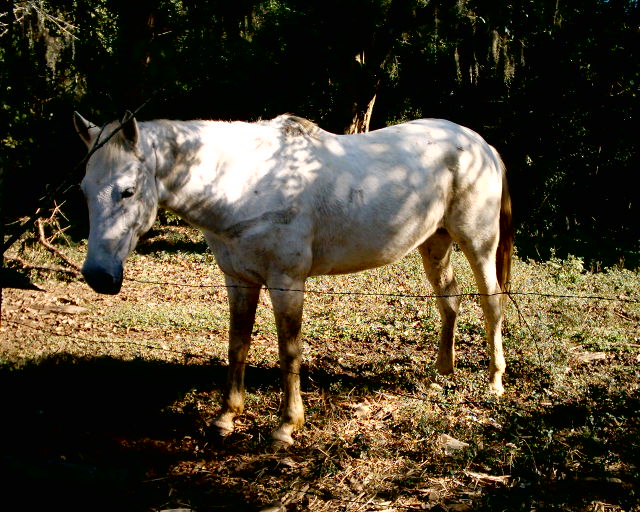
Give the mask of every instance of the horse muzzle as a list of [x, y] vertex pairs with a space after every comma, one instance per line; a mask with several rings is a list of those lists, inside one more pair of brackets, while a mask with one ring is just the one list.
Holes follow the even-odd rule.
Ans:
[[82, 274], [91, 288], [98, 293], [103, 294], [116, 295], [120, 290], [122, 285], [123, 277], [122, 267], [115, 274], [104, 269], [93, 267], [88, 267], [85, 265], [82, 270]]

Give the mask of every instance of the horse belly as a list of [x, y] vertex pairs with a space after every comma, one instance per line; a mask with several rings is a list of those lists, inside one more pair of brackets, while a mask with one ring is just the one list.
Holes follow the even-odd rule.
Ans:
[[414, 170], [406, 173], [403, 179], [389, 180], [393, 175], [390, 171], [379, 180], [376, 187], [366, 187], [366, 180], [359, 186], [351, 182], [349, 191], [338, 191], [334, 201], [328, 201], [329, 207], [316, 217], [312, 251], [313, 255], [312, 275], [351, 273], [381, 266], [397, 261], [419, 245], [441, 225], [445, 214], [447, 191], [450, 187], [447, 176], [440, 178], [444, 173], [438, 173], [428, 176]]
[[399, 251], [396, 253], [385, 255], [387, 257], [380, 257], [370, 253], [363, 255], [357, 252], [334, 251], [329, 255], [318, 260], [314, 260], [309, 276], [344, 274], [354, 273], [386, 265], [394, 262], [400, 259], [412, 249]]
[[405, 222], [401, 230], [394, 230], [389, 227], [371, 226], [346, 230], [339, 234], [335, 233], [326, 238], [322, 237], [315, 240], [313, 246], [313, 260], [310, 275], [343, 274], [357, 272], [386, 265], [399, 260], [422, 243], [438, 226], [438, 222], [429, 220], [425, 216]]

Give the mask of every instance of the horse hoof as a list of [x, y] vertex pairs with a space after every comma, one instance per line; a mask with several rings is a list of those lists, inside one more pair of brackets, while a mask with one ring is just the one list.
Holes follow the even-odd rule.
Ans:
[[278, 435], [280, 436], [273, 435], [273, 439], [272, 446], [274, 451], [278, 451], [285, 450], [292, 446], [294, 443], [292, 436], [288, 435]]
[[219, 418], [214, 421], [212, 425], [214, 428], [214, 433], [221, 438], [227, 437], [234, 432], [234, 425], [233, 420], [223, 419], [224, 418]]
[[495, 396], [498, 397], [502, 396], [504, 393], [504, 389], [501, 383], [497, 383], [493, 382], [489, 384], [489, 392]]
[[293, 438], [289, 441], [274, 439], [271, 444], [271, 449], [272, 453], [283, 452], [288, 450], [293, 444]]
[[294, 440], [290, 433], [293, 429], [285, 426], [281, 426], [272, 432], [272, 436], [273, 440], [272, 446], [275, 451], [285, 450], [294, 444]]

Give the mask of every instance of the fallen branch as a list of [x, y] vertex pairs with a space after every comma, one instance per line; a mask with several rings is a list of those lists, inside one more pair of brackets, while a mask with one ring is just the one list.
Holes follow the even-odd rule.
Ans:
[[4, 258], [5, 260], [18, 263], [20, 266], [26, 270], [35, 270], [65, 273], [78, 277], [81, 275], [79, 269], [70, 269], [62, 266], [56, 265], [36, 265], [32, 264], [21, 258], [17, 257], [9, 257], [5, 256]]
[[39, 238], [40, 243], [46, 248], [67, 264], [70, 267], [74, 270], [76, 274], [80, 274], [80, 267], [71, 260], [58, 249], [49, 242], [46, 238], [44, 231], [44, 227], [41, 217], [36, 222], [38, 230]]

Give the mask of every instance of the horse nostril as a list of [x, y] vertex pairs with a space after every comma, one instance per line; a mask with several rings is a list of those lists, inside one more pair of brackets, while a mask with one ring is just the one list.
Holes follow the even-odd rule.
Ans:
[[121, 271], [114, 275], [102, 269], [89, 269], [83, 268], [82, 273], [86, 281], [92, 289], [98, 293], [114, 295], [120, 291], [122, 283], [122, 273]]

